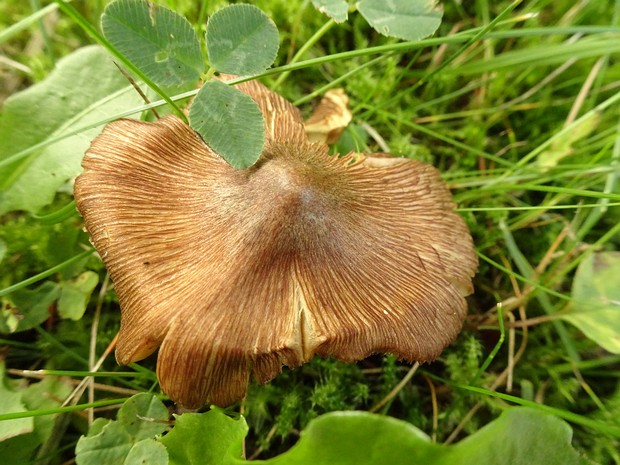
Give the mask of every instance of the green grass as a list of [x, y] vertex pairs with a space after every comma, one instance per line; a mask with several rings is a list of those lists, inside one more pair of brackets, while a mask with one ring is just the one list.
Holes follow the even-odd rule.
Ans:
[[[602, 464], [620, 464], [620, 361], [559, 317], [571, 304], [571, 286], [576, 268], [591, 252], [619, 250], [620, 194], [617, 184], [620, 155], [620, 2], [575, 2], [563, 0], [444, 2], [445, 16], [438, 34], [415, 45], [376, 35], [357, 13], [338, 26], [314, 10], [308, 1], [263, 0], [254, 2], [275, 20], [283, 40], [275, 68], [264, 73], [263, 80], [309, 114], [318, 95], [331, 87], [343, 87], [351, 100], [354, 122], [337, 148], [382, 151], [426, 161], [438, 167], [452, 190], [460, 212], [470, 226], [481, 261], [466, 325], [460, 337], [435, 363], [421, 366], [411, 380], [381, 407], [378, 412], [408, 420], [440, 442], [458, 440], [482, 427], [510, 404], [540, 405], [572, 423], [575, 447]], [[248, 456], [269, 457], [288, 449], [311, 418], [332, 410], [371, 409], [382, 402], [410, 369], [389, 356], [375, 356], [356, 364], [318, 359], [298, 369], [286, 371], [267, 386], [252, 385], [246, 400], [231, 409], [244, 412], [251, 429], [246, 446]], [[51, 317], [32, 331], [2, 335], [0, 352], [13, 379], [26, 379], [22, 370], [46, 368], [79, 381], [111, 343], [120, 323], [118, 307], [111, 285], [94, 293], [84, 318], [75, 322]], [[0, 253], [0, 300], [8, 310], [12, 291], [46, 278], [60, 280], [65, 266], [96, 270], [104, 283], [105, 269], [88, 250], [66, 256], [53, 254], [63, 237], [74, 234], [79, 244], [87, 245], [78, 217], [71, 216], [70, 195], [62, 193], [44, 214], [59, 211], [55, 225], [16, 211], [1, 218]], [[10, 0], [0, 6], [0, 49], [13, 64], [1, 64], [0, 87], [16, 92], [45, 78], [59, 58], [93, 41], [78, 23], [55, 7]], [[103, 361], [97, 386], [65, 411], [117, 403], [107, 398], [156, 389], [154, 357], [131, 367], [137, 376], [128, 377], [110, 356]], [[204, 18], [226, 2], [169, 1], [163, 3], [186, 15], [202, 35]], [[59, 431], [61, 458], [70, 459], [77, 438], [88, 429], [87, 417], [75, 416]], [[94, 28], [105, 1], [72, 4]], [[124, 394], [113, 394], [104, 388], [124, 389]], [[32, 416], [46, 414], [43, 409], [31, 412]], [[0, 90], [0, 101], [9, 96]]]

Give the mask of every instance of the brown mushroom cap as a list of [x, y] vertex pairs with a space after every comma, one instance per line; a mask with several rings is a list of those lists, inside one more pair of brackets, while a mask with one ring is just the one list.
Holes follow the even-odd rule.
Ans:
[[472, 292], [471, 279], [478, 265], [473, 243], [464, 221], [455, 213], [451, 195], [434, 167], [417, 161], [374, 155], [328, 156], [326, 144], [308, 142], [300, 114], [291, 104], [255, 81], [236, 86], [257, 101], [266, 120], [266, 145], [258, 164], [246, 170], [234, 170], [177, 117], [171, 115], [153, 123], [122, 119], [108, 125], [92, 144], [83, 161], [84, 172], [75, 182], [75, 199], [93, 241], [110, 273], [121, 305], [121, 324], [116, 355], [122, 365], [145, 358], [159, 347], [157, 370], [162, 390], [182, 406], [193, 408], [209, 403], [225, 406], [243, 397], [251, 373], [263, 383], [280, 373], [282, 365], [293, 367], [308, 361], [317, 354], [354, 362], [375, 353], [392, 353], [407, 361], [432, 361], [457, 336], [466, 313], [465, 296]]

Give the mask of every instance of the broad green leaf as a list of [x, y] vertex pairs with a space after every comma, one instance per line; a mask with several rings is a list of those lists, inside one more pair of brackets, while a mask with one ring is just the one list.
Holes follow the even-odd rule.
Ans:
[[118, 412], [116, 421], [107, 421], [95, 422], [86, 436], [82, 436], [79, 440], [76, 447], [76, 461], [78, 465], [134, 465], [141, 464], [158, 465], [167, 463], [166, 452], [155, 442], [154, 437], [162, 432], [167, 428], [168, 412], [165, 406], [152, 394], [142, 393], [134, 396], [126, 401]]
[[314, 7], [321, 13], [326, 15], [334, 20], [335, 22], [340, 23], [346, 21], [348, 18], [348, 11], [349, 5], [347, 0], [312, 0]]
[[[23, 401], [29, 411], [59, 407], [71, 392], [73, 388], [68, 379], [50, 376], [45, 378], [41, 382], [31, 383], [23, 392]], [[55, 420], [57, 415], [34, 416], [34, 431], [37, 443], [42, 444], [52, 435]]]
[[[0, 361], [0, 414], [19, 412], [24, 412], [27, 410], [22, 398], [24, 392], [18, 391], [13, 391], [6, 386], [4, 361]], [[28, 433], [32, 432], [34, 427], [33, 418], [24, 418], [0, 421], [0, 443], [8, 439]]]
[[273, 464], [300, 465], [306, 463], [317, 465], [337, 464], [342, 465], [368, 465], [381, 463], [395, 465], [438, 464], [443, 450], [441, 446], [431, 442], [427, 435], [412, 425], [395, 418], [371, 414], [366, 412], [335, 412], [320, 417], [310, 423], [302, 433], [300, 441], [287, 452], [265, 463]]
[[571, 431], [567, 424], [556, 418], [531, 409], [515, 408], [503, 413], [498, 419], [454, 446], [444, 446], [432, 443], [426, 435], [408, 423], [388, 417], [373, 415], [363, 412], [343, 412], [322, 416], [309, 425], [298, 444], [285, 454], [266, 462], [272, 464], [301, 465], [308, 462], [317, 465], [339, 464], [344, 465], [356, 465], [381, 463], [415, 465], [437, 464], [446, 465], [495, 465], [501, 456], [501, 463], [514, 464], [566, 465], [581, 463], [577, 454], [570, 445]]
[[100, 417], [94, 420], [87, 432], [86, 437], [93, 437], [101, 433], [104, 427], [113, 421], [109, 419]]
[[[0, 118], [0, 162], [26, 149], [86, 125], [108, 118], [142, 103], [141, 98], [114, 66], [106, 51], [96, 45], [80, 49], [59, 61], [56, 68], [46, 79], [6, 99]], [[38, 150], [23, 158], [0, 167], [0, 215], [13, 210], [24, 210], [34, 213], [50, 203], [58, 189], [80, 173], [82, 157], [90, 142], [101, 130], [102, 126], [72, 136]]]
[[21, 465], [33, 463], [32, 462], [33, 455], [40, 444], [33, 439], [35, 432], [24, 434], [0, 441], [0, 456], [2, 459], [2, 465]]
[[443, 13], [442, 9], [437, 4], [436, 0], [360, 0], [357, 4], [358, 10], [373, 28], [381, 34], [406, 40], [413, 41], [420, 40], [433, 34], [439, 27]]
[[13, 292], [10, 296], [11, 304], [3, 306], [0, 310], [0, 333], [10, 333], [24, 331], [39, 325], [49, 318], [51, 305], [57, 300], [60, 295], [60, 288], [55, 282], [48, 281], [34, 289], [23, 289]]
[[97, 273], [90, 271], [85, 271], [75, 278], [67, 281], [60, 282], [61, 294], [58, 303], [58, 312], [61, 317], [66, 319], [79, 320], [83, 315], [85, 311], [91, 295], [99, 280]]
[[[500, 463], [515, 465], [586, 465], [571, 445], [572, 430], [563, 420], [537, 410], [517, 407], [507, 410], [497, 419], [456, 445], [446, 446], [432, 442], [426, 434], [404, 421], [365, 412], [335, 412], [324, 415], [312, 421], [302, 433], [299, 441], [287, 452], [268, 460], [252, 462], [269, 465], [370, 465], [380, 464], [401, 465], [496, 465]], [[235, 420], [228, 417], [219, 408], [203, 414], [185, 414], [178, 417], [175, 428], [160, 440], [167, 447], [171, 465], [226, 465], [247, 463], [241, 456], [243, 440], [248, 428], [243, 418]]]
[[253, 75], [263, 71], [272, 65], [276, 57], [279, 46], [279, 39], [277, 27], [269, 17], [257, 7], [247, 4], [235, 4], [223, 8], [212, 15], [207, 22], [206, 33], [206, 41], [209, 60], [212, 67], [221, 72], [240, 75]]
[[616, 354], [620, 353], [620, 252], [602, 252], [588, 255], [580, 264], [574, 277], [572, 288], [572, 296], [573, 302], [569, 309], [569, 313], [563, 314], [563, 318], [577, 327], [588, 337], [608, 351]]
[[202, 414], [188, 413], [177, 416], [174, 428], [159, 441], [166, 446], [169, 455], [170, 465], [186, 465], [191, 464], [202, 465], [238, 463], [246, 462], [241, 459], [243, 451], [243, 442], [248, 431], [248, 427], [243, 417], [236, 419], [230, 418], [221, 410], [217, 408]]
[[[0, 457], [2, 457], [2, 465], [21, 465], [32, 462], [33, 456], [37, 449], [51, 437], [57, 415], [47, 415], [17, 420], [5, 421], [0, 422], [0, 430], [5, 427], [10, 427], [12, 421], [32, 423], [32, 428], [27, 428], [26, 433], [0, 440]], [[2, 411], [1, 413], [10, 413], [58, 407], [71, 391], [71, 385], [61, 378], [48, 377], [41, 381], [33, 383], [18, 393], [8, 394], [2, 390], [6, 389], [4, 382], [0, 381], [0, 403], [9, 401], [11, 395], [20, 395], [22, 407], [12, 406], [9, 412]]]
[[125, 428], [130, 435], [137, 440], [149, 438], [161, 433], [167, 428], [166, 422], [169, 416], [168, 410], [158, 398], [151, 394], [146, 393], [142, 393], [134, 396], [127, 400], [120, 409], [117, 415], [118, 420]]
[[162, 444], [157, 442], [152, 439], [144, 439], [144, 440], [137, 442], [130, 450], [124, 462], [124, 465], [168, 465], [169, 462], [167, 450]]
[[7, 251], [7, 247], [5, 242], [1, 240], [0, 241], [0, 263], [2, 263]]
[[79, 439], [75, 449], [77, 465], [123, 465], [126, 458], [133, 445], [132, 438], [121, 423], [113, 421], [104, 426], [98, 434], [91, 436], [84, 436]]
[[[3, 465], [22, 465], [29, 462], [31, 456], [38, 445], [33, 439], [34, 435], [34, 425], [33, 418], [23, 418], [3, 421], [0, 422], [0, 455]], [[22, 398], [22, 393], [13, 391], [7, 388], [4, 377], [4, 362], [0, 362], [0, 414], [19, 412], [23, 412], [27, 410]]]
[[189, 119], [191, 127], [200, 134], [206, 143], [232, 166], [241, 169], [251, 167], [259, 159], [264, 143], [264, 123], [261, 111], [256, 103], [251, 97], [217, 80], [211, 80], [204, 84], [196, 96], [190, 108]]
[[497, 419], [455, 445], [448, 448], [448, 452], [437, 462], [446, 465], [495, 465], [499, 464], [524, 465], [589, 465], [571, 445], [572, 431], [568, 424], [555, 416], [531, 408], [515, 407], [504, 411]]
[[105, 9], [101, 19], [101, 24], [104, 35], [111, 43], [149, 78], [158, 85], [165, 88], [176, 88], [197, 82], [204, 68], [199, 41], [190, 23], [182, 16], [171, 10], [151, 2], [135, 0], [118, 0], [110, 3]]

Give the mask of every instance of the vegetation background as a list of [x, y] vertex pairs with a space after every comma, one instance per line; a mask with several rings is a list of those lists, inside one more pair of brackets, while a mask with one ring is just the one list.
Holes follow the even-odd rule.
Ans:
[[[289, 74], [272, 74], [261, 79], [309, 114], [323, 91], [332, 85], [346, 89], [354, 119], [335, 150], [383, 151], [426, 161], [440, 168], [474, 237], [481, 263], [464, 332], [437, 362], [413, 370], [388, 356], [375, 356], [354, 365], [320, 358], [301, 368], [287, 371], [266, 386], [253, 385], [246, 399], [228, 412], [242, 412], [250, 428], [244, 445], [247, 457], [271, 458], [290, 448], [310, 421], [329, 411], [367, 410], [402, 419], [426, 432], [435, 443], [452, 443], [473, 434], [515, 404], [544, 407], [571, 423], [575, 450], [601, 464], [620, 464], [620, 323], [619, 192], [617, 182], [620, 154], [620, 1], [551, 0], [443, 2], [444, 19], [433, 39], [405, 50], [399, 40], [378, 35], [358, 13], [352, 12], [345, 23], [335, 24], [306, 1], [262, 0], [254, 2], [279, 26], [281, 45], [275, 67], [297, 60], [320, 59]], [[70, 182], [59, 189], [52, 203], [37, 211], [5, 210], [0, 218], [0, 350], [3, 382], [0, 388], [0, 451], [24, 450], [12, 463], [60, 463], [72, 460], [78, 438], [90, 430], [94, 417], [115, 417], [115, 408], [131, 395], [149, 391], [157, 393], [153, 358], [132, 367], [118, 367], [112, 356], [104, 357], [96, 383], [91, 376], [98, 358], [107, 352], [119, 326], [119, 311], [113, 288], [99, 259], [84, 253], [88, 241], [72, 203]], [[49, 2], [6, 0], [0, 3], [0, 104], [45, 81], [61, 59], [93, 41], [79, 25]], [[186, 16], [201, 36], [208, 15], [232, 2], [169, 0], [158, 2]], [[41, 96], [26, 101], [42, 120], [23, 119], [3, 114], [0, 126], [28, 134], [34, 125], [59, 114]], [[73, 4], [90, 23], [96, 26], [107, 2], [92, 0]], [[6, 192], [26, 167], [6, 162], [0, 166], [0, 193]], [[320, 60], [341, 52], [371, 50], [330, 60]], [[10, 156], [6, 145], [0, 141], [0, 162]], [[76, 387], [81, 395], [59, 408]], [[32, 423], [17, 423], [18, 412]], [[33, 182], [24, 199], [37, 192]], [[380, 54], [370, 48], [385, 45]]]

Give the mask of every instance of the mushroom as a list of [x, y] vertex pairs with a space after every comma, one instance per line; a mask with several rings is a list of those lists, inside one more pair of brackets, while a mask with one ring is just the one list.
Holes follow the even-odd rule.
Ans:
[[434, 166], [383, 154], [330, 156], [325, 143], [309, 143], [299, 111], [279, 95], [254, 81], [235, 86], [257, 102], [265, 118], [266, 142], [259, 161], [250, 169], [234, 170], [179, 118], [169, 115], [153, 123], [124, 119], [110, 123], [91, 144], [83, 160], [84, 171], [75, 182], [75, 199], [87, 231], [111, 275], [121, 307], [121, 323], [116, 352], [117, 361], [123, 365], [143, 359], [158, 350], [157, 372], [162, 391], [185, 408], [197, 408], [207, 403], [226, 406], [244, 397], [251, 374], [262, 384], [279, 374], [283, 366], [296, 367], [308, 361], [316, 354], [353, 362], [375, 353], [391, 353], [406, 361], [432, 361], [454, 340], [462, 326], [478, 260], [465, 222], [455, 212], [450, 193]]
[[348, 106], [348, 98], [343, 89], [338, 88], [327, 91], [318, 106], [308, 120], [305, 121], [304, 128], [309, 141], [312, 142], [320, 142], [332, 144], [338, 141], [342, 132], [348, 125], [352, 119]]

